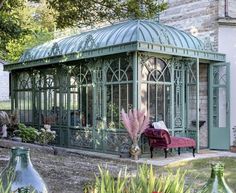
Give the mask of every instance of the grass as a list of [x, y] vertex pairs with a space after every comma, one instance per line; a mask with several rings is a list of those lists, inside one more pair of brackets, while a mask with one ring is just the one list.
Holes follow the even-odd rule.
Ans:
[[209, 178], [210, 178], [211, 170], [211, 163], [213, 162], [217, 162], [219, 161], [224, 163], [225, 165], [224, 177], [226, 181], [226, 182], [232, 190], [234, 192], [236, 192], [236, 158], [224, 157], [220, 158], [217, 158], [201, 159], [190, 161], [186, 161], [178, 162], [174, 164], [171, 164], [165, 167], [160, 169], [159, 172], [165, 172], [169, 170], [175, 170], [179, 169], [183, 172], [187, 171], [186, 176], [186, 184], [191, 184], [192, 189], [197, 190], [204, 185]]
[[11, 102], [9, 101], [0, 101], [0, 110], [11, 110]]

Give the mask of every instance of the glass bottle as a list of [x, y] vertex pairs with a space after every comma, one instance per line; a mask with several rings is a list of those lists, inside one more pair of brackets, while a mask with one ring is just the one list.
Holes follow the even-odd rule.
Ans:
[[212, 163], [211, 166], [212, 167], [211, 176], [207, 183], [203, 186], [199, 192], [200, 193], [233, 193], [231, 189], [228, 186], [225, 181], [223, 176], [224, 170], [224, 164], [220, 162], [216, 163]]
[[30, 159], [29, 149], [28, 148], [20, 147], [13, 147], [11, 150], [11, 157], [5, 169], [1, 172], [0, 177], [0, 192], [7, 193], [48, 193], [48, 191], [45, 183], [33, 166]]

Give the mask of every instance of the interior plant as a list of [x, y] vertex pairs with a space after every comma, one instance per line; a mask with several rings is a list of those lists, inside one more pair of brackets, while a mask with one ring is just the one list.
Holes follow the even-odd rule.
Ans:
[[146, 111], [135, 109], [131, 110], [130, 109], [128, 113], [125, 113], [124, 109], [122, 109], [121, 114], [122, 123], [127, 130], [132, 141], [132, 144], [130, 150], [130, 154], [131, 154], [133, 159], [136, 160], [137, 160], [139, 155], [141, 154], [141, 150], [138, 144], [139, 138], [140, 140], [141, 135], [145, 130], [147, 127], [149, 123], [149, 116], [147, 115], [146, 117], [145, 112]]
[[18, 126], [18, 131], [17, 129], [14, 133], [14, 135], [21, 138], [23, 142], [27, 142], [25, 143], [29, 142], [30, 143], [35, 142], [38, 136], [38, 131], [34, 128], [30, 126], [28, 128], [25, 124], [19, 123]]
[[168, 174], [164, 174], [160, 176], [156, 176], [155, 172], [152, 166], [146, 165], [148, 164], [143, 164], [138, 167], [137, 175], [133, 177], [128, 173], [124, 170], [119, 172], [118, 176], [114, 176], [106, 169], [99, 167], [100, 176], [96, 176], [96, 181], [92, 184], [93, 183], [86, 184], [84, 188], [84, 193], [138, 193], [136, 192], [143, 193], [156, 193], [160, 192], [165, 193], [190, 193], [190, 187], [185, 187], [185, 178], [186, 172], [182, 172], [178, 170], [174, 173], [170, 171]]

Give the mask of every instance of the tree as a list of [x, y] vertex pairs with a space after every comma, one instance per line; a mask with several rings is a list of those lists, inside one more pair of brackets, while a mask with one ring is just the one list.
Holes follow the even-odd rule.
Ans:
[[21, 27], [20, 21], [19, 18], [19, 13], [16, 8], [17, 6], [19, 10], [22, 8], [23, 4], [23, 0], [0, 0], [0, 57], [3, 58], [6, 53], [6, 50], [5, 50], [7, 42], [11, 39], [19, 37], [20, 34], [24, 32], [24, 31]]
[[23, 52], [27, 49], [44, 42], [49, 40], [53, 38], [53, 34], [55, 26], [54, 20], [54, 13], [51, 9], [47, 7], [45, 0], [41, 0], [38, 4], [37, 1], [16, 0], [17, 6], [8, 4], [13, 0], [5, 0], [5, 1], [0, 11], [0, 38], [1, 42], [0, 49], [0, 57], [8, 61], [18, 61]]
[[58, 14], [56, 20], [57, 26], [60, 28], [71, 26], [82, 26], [91, 25], [102, 22], [107, 21], [111, 22], [115, 20], [130, 18], [137, 18], [141, 19], [145, 18], [149, 19], [155, 17], [159, 11], [161, 11], [167, 8], [167, 3], [164, 3], [164, 0], [104, 0], [47, 0], [50, 7], [57, 11]]
[[[167, 4], [162, 2], [165, 0], [0, 0], [0, 58], [10, 61], [17, 61], [22, 53], [26, 49], [53, 38], [53, 33], [57, 25], [58, 28], [75, 27], [81, 27], [95, 25], [98, 23], [109, 21], [110, 22], [128, 18], [154, 18], [158, 13], [166, 8]], [[160, 2], [159, 5], [156, 1]]]

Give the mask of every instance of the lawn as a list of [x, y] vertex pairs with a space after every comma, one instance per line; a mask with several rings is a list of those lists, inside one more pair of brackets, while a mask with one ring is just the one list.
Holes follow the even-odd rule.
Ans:
[[195, 190], [204, 185], [209, 178], [211, 173], [211, 163], [213, 162], [217, 162], [219, 161], [225, 163], [225, 166], [224, 177], [227, 183], [234, 193], [235, 191], [236, 193], [236, 158], [224, 157], [220, 158], [201, 159], [190, 161], [184, 161], [173, 164], [171, 164], [163, 168], [160, 168], [159, 172], [164, 172], [168, 170], [176, 170], [179, 168], [183, 171], [187, 171], [186, 182], [187, 184], [191, 184], [191, 187]]
[[9, 101], [0, 101], [0, 110], [10, 110], [11, 108], [11, 102]]

